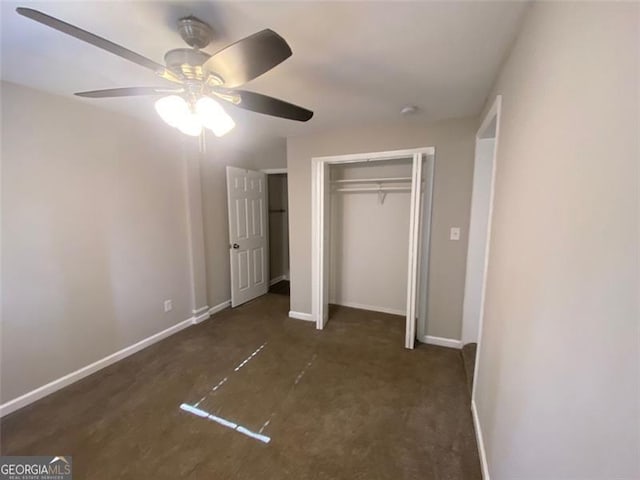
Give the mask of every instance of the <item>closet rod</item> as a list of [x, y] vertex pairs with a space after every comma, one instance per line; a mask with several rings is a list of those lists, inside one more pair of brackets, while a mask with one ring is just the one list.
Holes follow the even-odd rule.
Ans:
[[394, 182], [406, 182], [411, 181], [412, 177], [384, 177], [382, 178], [376, 178], [354, 179], [346, 179], [332, 180], [332, 183], [371, 183]]
[[340, 192], [373, 192], [396, 191], [410, 191], [412, 187], [348, 187], [344, 188], [338, 188], [333, 191]]

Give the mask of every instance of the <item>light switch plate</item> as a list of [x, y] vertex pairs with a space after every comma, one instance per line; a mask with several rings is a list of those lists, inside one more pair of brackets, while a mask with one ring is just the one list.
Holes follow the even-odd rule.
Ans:
[[450, 240], [454, 240], [456, 241], [460, 239], [460, 228], [458, 227], [451, 227], [450, 232]]
[[172, 309], [172, 300], [165, 300], [164, 303], [164, 312], [170, 312]]

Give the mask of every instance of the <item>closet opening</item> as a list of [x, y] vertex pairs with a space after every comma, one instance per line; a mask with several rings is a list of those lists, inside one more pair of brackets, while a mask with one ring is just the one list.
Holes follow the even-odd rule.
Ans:
[[322, 329], [331, 317], [329, 304], [394, 314], [405, 317], [405, 348], [413, 348], [417, 330], [426, 319], [429, 243], [433, 178], [434, 147], [420, 149], [314, 158], [312, 174], [312, 315], [318, 329]]
[[268, 205], [269, 240], [269, 259], [270, 283], [269, 292], [277, 294], [290, 295], [289, 272], [289, 259], [288, 182], [286, 173], [267, 173]]

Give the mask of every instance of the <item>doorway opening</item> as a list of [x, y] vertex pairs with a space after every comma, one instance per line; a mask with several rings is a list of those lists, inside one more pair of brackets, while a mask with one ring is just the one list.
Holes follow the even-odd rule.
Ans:
[[288, 214], [288, 190], [286, 168], [257, 171], [226, 166], [229, 231], [231, 306], [236, 307], [269, 292], [289, 295], [289, 247]]
[[498, 140], [501, 103], [501, 96], [497, 96], [494, 103], [484, 119], [476, 134], [474, 168], [466, 275], [463, 308], [462, 339], [463, 346], [462, 352], [469, 389], [473, 390], [479, 354], [479, 344], [481, 335], [485, 293], [485, 287], [490, 245], [491, 221], [493, 205], [496, 153]]
[[269, 292], [274, 294], [289, 295], [290, 291], [289, 276], [289, 252], [288, 181], [286, 173], [267, 173], [268, 202], [269, 244], [269, 261], [270, 283]]

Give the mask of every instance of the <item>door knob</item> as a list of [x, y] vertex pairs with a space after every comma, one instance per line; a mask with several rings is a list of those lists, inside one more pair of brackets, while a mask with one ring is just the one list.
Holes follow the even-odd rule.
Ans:
[[235, 242], [232, 246], [233, 249], [238, 249], [241, 247], [236, 243]]

